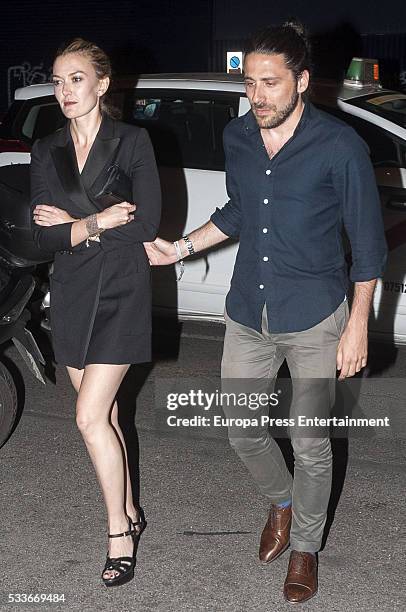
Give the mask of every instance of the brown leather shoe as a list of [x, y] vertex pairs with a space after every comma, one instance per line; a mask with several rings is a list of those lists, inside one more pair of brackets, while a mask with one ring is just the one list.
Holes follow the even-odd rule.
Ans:
[[315, 595], [318, 589], [317, 578], [317, 563], [316, 556], [310, 553], [292, 550], [290, 557], [287, 576], [284, 585], [284, 595], [286, 600], [292, 603], [299, 603], [307, 601]]
[[279, 507], [276, 505], [272, 505], [270, 510], [268, 519], [261, 535], [259, 553], [259, 558], [262, 563], [270, 563], [283, 553], [289, 546], [290, 531], [292, 514], [292, 509], [291, 505], [287, 507]]

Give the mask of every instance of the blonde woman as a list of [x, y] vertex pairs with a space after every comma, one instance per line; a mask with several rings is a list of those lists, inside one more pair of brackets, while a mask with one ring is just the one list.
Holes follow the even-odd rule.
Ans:
[[[159, 179], [151, 143], [145, 130], [113, 120], [103, 102], [112, 77], [110, 62], [106, 54], [92, 42], [76, 39], [57, 53], [53, 66], [53, 80], [55, 96], [67, 121], [65, 128], [33, 144], [31, 166], [33, 234], [38, 246], [54, 254], [54, 270], [51, 276], [51, 316], [52, 338], [56, 362], [66, 366], [71, 381], [77, 393], [76, 420], [97, 474], [107, 509], [109, 536], [109, 550], [102, 578], [106, 586], [122, 585], [133, 577], [138, 539], [146, 524], [140, 509], [133, 501], [125, 443], [118, 422], [116, 394], [130, 364], [149, 361], [151, 357], [151, 301], [150, 266], [142, 242], [155, 239], [160, 219], [161, 197]], [[100, 212], [95, 196], [98, 181], [114, 161], [132, 181], [132, 201], [114, 204]]]

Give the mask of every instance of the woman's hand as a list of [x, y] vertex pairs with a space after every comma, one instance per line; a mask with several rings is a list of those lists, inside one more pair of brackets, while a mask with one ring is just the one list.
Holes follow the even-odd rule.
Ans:
[[55, 206], [46, 204], [39, 204], [34, 208], [33, 215], [34, 222], [38, 225], [45, 226], [51, 226], [75, 221], [76, 219], [70, 216], [68, 212]]
[[102, 229], [110, 229], [124, 225], [134, 220], [134, 212], [136, 209], [136, 205], [126, 202], [122, 202], [106, 208], [103, 212], [97, 213], [97, 220], [98, 226]]
[[144, 246], [151, 265], [165, 265], [172, 264], [178, 261], [178, 257], [173, 243], [167, 241], [160, 238], [156, 238], [154, 242], [143, 242]]

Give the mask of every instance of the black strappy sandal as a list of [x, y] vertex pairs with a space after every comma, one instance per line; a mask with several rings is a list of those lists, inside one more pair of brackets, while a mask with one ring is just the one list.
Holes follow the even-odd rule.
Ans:
[[[133, 553], [132, 557], [127, 557], [111, 558], [107, 555], [106, 563], [101, 576], [104, 583], [107, 587], [118, 586], [126, 583], [133, 579], [136, 559], [136, 545], [139, 535], [137, 535], [132, 527], [132, 521], [128, 517], [129, 525], [129, 529], [123, 533], [117, 534], [109, 534], [108, 537], [111, 538], [131, 536], [133, 541]], [[103, 574], [107, 571], [114, 571], [118, 572], [118, 575], [106, 579]]]
[[147, 521], [145, 519], [144, 513], [142, 508], [139, 508], [139, 520], [135, 522], [131, 521], [133, 529], [135, 540], [137, 543], [142, 533], [145, 529], [147, 525]]

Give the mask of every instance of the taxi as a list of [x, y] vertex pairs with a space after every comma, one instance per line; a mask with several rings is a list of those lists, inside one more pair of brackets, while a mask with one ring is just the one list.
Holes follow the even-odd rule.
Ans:
[[[163, 195], [163, 215], [159, 235], [169, 240], [174, 240], [207, 222], [214, 209], [227, 201], [222, 134], [228, 122], [250, 109], [241, 74], [212, 74], [158, 74], [141, 76], [135, 83], [130, 77], [116, 81], [109, 99], [123, 121], [145, 127], [151, 136], [159, 168]], [[384, 278], [378, 282], [369, 326], [375, 337], [406, 344], [406, 94], [381, 88], [379, 81], [379, 69], [375, 60], [354, 58], [343, 84], [317, 80], [312, 83], [311, 99], [314, 104], [351, 125], [368, 144], [382, 201], [382, 208], [389, 250], [389, 260]], [[230, 240], [220, 246], [186, 260], [183, 278], [178, 283], [179, 265], [153, 269], [153, 307], [161, 313], [176, 314], [183, 318], [223, 320], [224, 303], [229, 287], [238, 243]], [[65, 120], [53, 95], [53, 87], [48, 83], [17, 89], [14, 101], [0, 126], [0, 221], [2, 217], [2, 170], [13, 164], [21, 164], [21, 182], [27, 181], [31, 147], [34, 141], [61, 127]], [[0, 245], [2, 227], [0, 222]]]

